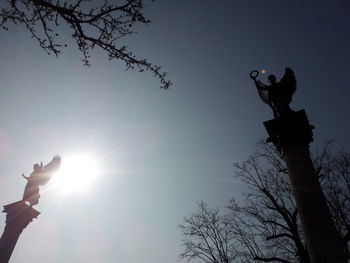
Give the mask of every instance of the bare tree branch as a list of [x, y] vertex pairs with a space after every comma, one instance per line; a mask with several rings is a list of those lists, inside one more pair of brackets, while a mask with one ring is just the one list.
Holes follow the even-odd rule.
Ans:
[[267, 258], [255, 257], [254, 259], [258, 261], [267, 262], [280, 262], [285, 263], [289, 263], [291, 262], [277, 257]]
[[233, 241], [233, 237], [232, 232], [227, 225], [228, 223], [227, 217], [219, 215], [219, 209], [209, 209], [203, 201], [198, 204], [199, 210], [190, 216], [191, 217], [184, 218], [184, 223], [179, 225], [179, 227], [184, 237], [183, 244], [185, 248], [180, 257], [188, 260], [188, 261], [197, 259], [203, 262], [220, 263], [232, 263], [236, 256]]
[[[187, 251], [193, 250], [191, 255], [198, 255], [194, 251], [199, 248], [204, 253], [210, 254], [209, 263], [227, 262], [220, 252], [224, 251], [223, 255], [228, 254], [229, 248], [223, 249], [222, 240], [226, 240], [223, 235], [225, 227], [230, 234], [231, 249], [235, 254], [235, 262], [246, 263], [255, 261], [264, 262], [303, 263], [311, 263], [301, 229], [299, 217], [288, 176], [282, 158], [276, 150], [265, 142], [260, 142], [257, 147], [257, 152], [244, 161], [234, 165], [236, 177], [246, 184], [247, 190], [241, 202], [232, 199], [228, 204], [229, 211], [225, 214], [221, 215], [217, 209], [212, 210], [202, 203], [198, 212], [190, 217], [192, 230], [196, 229], [194, 225], [204, 227], [209, 230], [200, 232], [202, 240], [206, 239], [210, 241], [199, 247], [190, 246]], [[343, 151], [333, 153], [331, 142], [326, 142], [321, 151], [316, 151], [313, 157], [315, 166], [329, 205], [335, 224], [347, 248], [348, 260], [350, 257], [350, 154]], [[198, 259], [198, 256], [187, 257], [188, 260]], [[191, 239], [187, 245], [193, 243], [195, 239]], [[225, 222], [225, 224], [217, 224], [217, 222]], [[220, 221], [223, 217], [226, 221]]]
[[167, 73], [162, 71], [160, 67], [151, 63], [147, 60], [138, 58], [131, 52], [127, 46], [119, 44], [119, 40], [135, 33], [132, 29], [135, 24], [149, 24], [150, 20], [145, 17], [143, 13], [145, 0], [126, 0], [120, 1], [120, 4], [110, 0], [102, 0], [91, 4], [89, 0], [62, 1], [54, 0], [4, 0], [0, 5], [0, 27], [7, 29], [6, 24], [10, 22], [16, 24], [23, 24], [29, 31], [34, 39], [38, 41], [40, 46], [49, 54], [60, 55], [62, 47], [67, 45], [58, 40], [60, 27], [65, 26], [71, 30], [71, 35], [82, 54], [82, 61], [86, 66], [90, 66], [90, 52], [94, 47], [98, 47], [104, 50], [110, 60], [114, 59], [122, 61], [125, 63], [127, 69], [137, 69], [141, 72], [145, 70], [152, 72], [154, 76], [160, 80], [161, 88], [166, 89], [170, 87], [172, 83], [167, 77]]

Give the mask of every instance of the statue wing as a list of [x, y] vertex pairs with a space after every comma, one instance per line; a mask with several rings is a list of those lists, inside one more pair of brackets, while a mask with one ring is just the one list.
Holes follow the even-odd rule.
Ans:
[[46, 172], [50, 172], [48, 173], [55, 172], [59, 169], [61, 162], [61, 157], [57, 155], [55, 155], [51, 161], [46, 165], [45, 165], [43, 169]]
[[297, 83], [296, 80], [295, 75], [292, 69], [287, 67], [285, 70], [285, 73], [280, 82], [283, 89], [288, 100], [288, 104], [289, 103], [292, 101], [292, 97], [296, 90]]
[[40, 180], [40, 185], [45, 185], [51, 178], [55, 172], [57, 172], [60, 166], [61, 162], [61, 157], [57, 155], [55, 155], [51, 161], [46, 165], [43, 167], [43, 171], [42, 173], [43, 175]]

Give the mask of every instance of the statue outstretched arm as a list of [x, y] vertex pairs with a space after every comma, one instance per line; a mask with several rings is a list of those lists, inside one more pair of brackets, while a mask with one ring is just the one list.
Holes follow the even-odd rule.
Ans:
[[268, 90], [269, 86], [268, 86], [264, 84], [259, 80], [257, 80], [257, 78], [259, 74], [260, 73], [256, 70], [253, 70], [250, 74], [250, 78], [253, 79], [254, 83], [258, 90]]
[[268, 86], [263, 83], [259, 80], [257, 80], [259, 73], [257, 70], [253, 70], [250, 74], [250, 78], [253, 79], [255, 85], [258, 91], [258, 93], [263, 102], [267, 104], [271, 107], [272, 107], [269, 94], [270, 90], [270, 86]]

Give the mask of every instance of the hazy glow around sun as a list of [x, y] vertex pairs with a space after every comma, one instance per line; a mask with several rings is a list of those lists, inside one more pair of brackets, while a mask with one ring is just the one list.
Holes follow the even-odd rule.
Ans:
[[62, 158], [61, 166], [59, 170], [52, 179], [52, 187], [58, 188], [60, 192], [66, 193], [77, 192], [82, 192], [88, 190], [89, 188], [95, 180], [99, 173], [98, 168], [98, 162], [96, 158], [89, 154], [79, 154], [75, 155], [67, 156]]

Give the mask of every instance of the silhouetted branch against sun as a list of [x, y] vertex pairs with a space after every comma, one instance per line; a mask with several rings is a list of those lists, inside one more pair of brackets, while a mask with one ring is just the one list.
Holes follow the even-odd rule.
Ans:
[[143, 13], [144, 5], [145, 0], [125, 0], [121, 1], [103, 0], [94, 1], [86, 0], [63, 1], [55, 0], [2, 0], [0, 6], [0, 26], [7, 30], [6, 23], [11, 22], [17, 25], [22, 23], [29, 30], [33, 38], [37, 40], [42, 48], [49, 54], [59, 55], [62, 48], [67, 45], [59, 42], [57, 38], [59, 36], [58, 29], [61, 26], [68, 26], [72, 32], [72, 36], [82, 54], [82, 61], [86, 66], [90, 66], [90, 50], [97, 46], [106, 52], [110, 60], [114, 59], [121, 60], [125, 63], [127, 69], [136, 69], [141, 72], [145, 70], [152, 72], [161, 82], [161, 88], [166, 89], [170, 87], [172, 83], [167, 77], [167, 73], [162, 71], [160, 66], [154, 65], [146, 59], [136, 57], [128, 47], [123, 45], [119, 45], [118, 40], [136, 32], [132, 29], [135, 24], [149, 24], [150, 20], [145, 17]]

